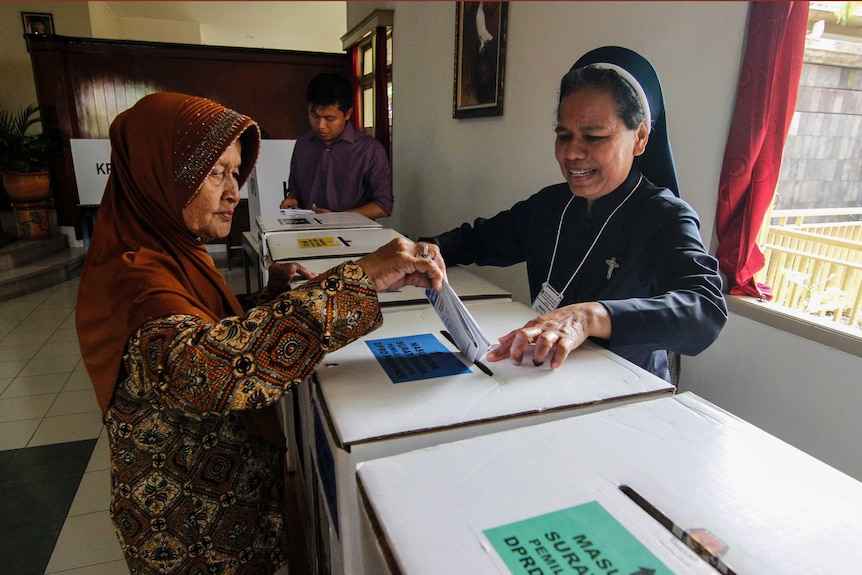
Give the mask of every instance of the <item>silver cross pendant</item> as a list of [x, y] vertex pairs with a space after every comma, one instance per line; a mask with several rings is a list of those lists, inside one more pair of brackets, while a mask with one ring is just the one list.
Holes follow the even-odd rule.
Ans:
[[604, 262], [608, 265], [607, 280], [611, 279], [611, 277], [615, 269], [620, 267], [615, 258], [615, 257], [610, 258]]

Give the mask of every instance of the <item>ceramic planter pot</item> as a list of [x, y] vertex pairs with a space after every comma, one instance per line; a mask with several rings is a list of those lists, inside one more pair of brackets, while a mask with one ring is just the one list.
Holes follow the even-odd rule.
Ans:
[[50, 177], [48, 172], [21, 173], [14, 172], [5, 172], [3, 176], [3, 186], [17, 215], [17, 221], [16, 226], [19, 239], [29, 240], [46, 239], [51, 237], [49, 220], [52, 194], [50, 183]]

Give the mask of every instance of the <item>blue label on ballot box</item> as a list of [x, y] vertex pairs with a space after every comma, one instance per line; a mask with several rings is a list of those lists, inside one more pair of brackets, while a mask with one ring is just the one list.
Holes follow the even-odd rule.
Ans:
[[512, 574], [534, 574], [543, 573], [588, 575], [609, 574], [627, 575], [631, 574], [674, 575], [672, 571], [622, 525], [596, 500], [581, 505], [549, 513], [506, 525], [483, 530], [497, 553]]
[[469, 368], [465, 365], [438, 340], [431, 333], [418, 335], [372, 340], [366, 342], [373, 354], [393, 383], [397, 383], [469, 373]]

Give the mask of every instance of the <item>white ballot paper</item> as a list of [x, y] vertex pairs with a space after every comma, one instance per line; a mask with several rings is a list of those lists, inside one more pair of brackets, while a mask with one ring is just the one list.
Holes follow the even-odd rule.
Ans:
[[289, 208], [280, 208], [279, 211], [281, 215], [288, 216], [295, 216], [300, 215], [315, 214], [314, 210], [309, 209]]
[[448, 282], [444, 281], [442, 290], [438, 292], [431, 289], [426, 289], [426, 296], [436, 311], [458, 348], [471, 362], [475, 362], [483, 357], [490, 349], [490, 342]]

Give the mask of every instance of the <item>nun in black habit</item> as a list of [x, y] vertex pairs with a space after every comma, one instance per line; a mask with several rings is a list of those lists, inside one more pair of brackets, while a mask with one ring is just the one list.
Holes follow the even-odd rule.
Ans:
[[728, 317], [717, 262], [703, 246], [696, 212], [681, 198], [669, 141], [661, 85], [653, 66], [640, 55], [626, 48], [609, 46], [593, 50], [581, 57], [561, 80], [554, 151], [566, 182], [545, 188], [489, 219], [481, 218], [427, 240], [438, 244], [447, 266], [470, 264], [500, 266], [526, 262], [531, 296], [538, 317], [499, 339], [500, 345], [487, 353], [486, 360], [498, 361], [508, 357], [519, 365], [530, 347], [533, 363], [559, 367], [570, 353], [588, 338], [670, 382], [667, 353], [698, 355], [717, 338]]

